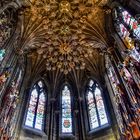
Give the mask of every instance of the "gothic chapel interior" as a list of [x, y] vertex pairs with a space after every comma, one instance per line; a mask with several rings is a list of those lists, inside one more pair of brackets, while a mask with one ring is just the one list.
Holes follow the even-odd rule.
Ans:
[[0, 140], [140, 140], [140, 0], [0, 0]]

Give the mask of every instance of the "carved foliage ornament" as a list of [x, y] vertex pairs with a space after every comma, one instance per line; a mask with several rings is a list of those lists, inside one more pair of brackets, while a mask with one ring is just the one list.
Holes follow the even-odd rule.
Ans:
[[[30, 37], [31, 39], [35, 41], [30, 41], [30, 44], [28, 44], [30, 48], [36, 48], [38, 54], [43, 56], [43, 59], [46, 59], [46, 66], [47, 70], [54, 70], [58, 69], [65, 74], [66, 74], [74, 68], [79, 69], [84, 69], [85, 67], [85, 63], [84, 58], [87, 57], [92, 56], [92, 54], [94, 46], [92, 46], [89, 42], [85, 40], [86, 36], [82, 32], [85, 27], [87, 22], [94, 14], [93, 12], [96, 7], [100, 6], [104, 6], [107, 2], [107, 0], [82, 0], [84, 1], [78, 0], [28, 0], [27, 3], [29, 6], [24, 13], [27, 19], [28, 18], [30, 17], [30, 21], [29, 24], [33, 26], [38, 23], [37, 28], [36, 26], [37, 31], [40, 27], [42, 34], [43, 38], [41, 42], [37, 41], [36, 40], [37, 36], [35, 32]], [[41, 38], [41, 34], [38, 38], [38, 39]]]

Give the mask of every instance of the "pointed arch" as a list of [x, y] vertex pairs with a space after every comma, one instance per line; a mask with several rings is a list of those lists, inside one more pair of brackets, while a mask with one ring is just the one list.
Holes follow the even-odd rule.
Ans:
[[90, 79], [87, 85], [86, 94], [87, 110], [89, 123], [89, 127], [90, 131], [95, 129], [100, 128], [105, 125], [108, 125], [109, 123], [106, 110], [105, 107], [102, 95], [100, 88], [96, 81], [95, 81], [91, 79]]
[[45, 107], [47, 99], [46, 98], [46, 91], [45, 86], [43, 82], [43, 81], [39, 80], [41, 81], [38, 81], [38, 82], [34, 84], [33, 88], [31, 90], [30, 99], [28, 105], [27, 114], [26, 112], [25, 126], [28, 127], [42, 131], [44, 130], [44, 121], [46, 117], [45, 114]]
[[62, 100], [61, 98], [62, 101], [61, 106], [62, 113], [62, 117], [61, 120], [62, 118], [62, 123], [61, 125], [62, 129], [61, 129], [63, 134], [70, 133], [72, 133], [72, 116], [71, 101], [71, 92], [68, 86], [69, 85], [64, 85], [62, 90], [61, 92], [62, 98], [61, 96]]

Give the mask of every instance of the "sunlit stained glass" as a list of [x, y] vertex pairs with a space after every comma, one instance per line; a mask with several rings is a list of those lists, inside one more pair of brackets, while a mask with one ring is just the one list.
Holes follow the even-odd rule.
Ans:
[[43, 120], [44, 116], [44, 109], [45, 101], [45, 97], [44, 93], [41, 93], [39, 98], [37, 112], [36, 117], [35, 128], [40, 129], [42, 129]]
[[103, 100], [102, 98], [100, 89], [96, 87], [95, 92], [95, 96], [97, 107], [98, 112], [99, 114], [100, 124], [103, 125], [107, 123], [108, 123], [108, 122], [106, 114], [104, 105]]
[[122, 13], [124, 22], [131, 28], [129, 29], [133, 29], [134, 35], [137, 36], [140, 40], [140, 26], [135, 18], [132, 17], [128, 12], [124, 10]]
[[123, 11], [122, 13], [124, 22], [129, 25], [131, 19], [131, 15], [126, 11]]
[[98, 127], [99, 125], [98, 119], [97, 116], [96, 108], [93, 96], [93, 93], [89, 91], [88, 94], [88, 109], [89, 113], [90, 127], [93, 129]]
[[[120, 19], [120, 28], [122, 33], [124, 33], [122, 32], [126, 33], [124, 26], [127, 26], [128, 29], [128, 27], [133, 31], [133, 35], [139, 39], [140, 39], [140, 24], [138, 24], [138, 21], [124, 9], [120, 7], [119, 7], [117, 11], [118, 12], [118, 16], [119, 14], [121, 18], [122, 16], [122, 22]], [[123, 27], [122, 25], [123, 23]], [[123, 28], [123, 31], [122, 30]]]
[[120, 24], [120, 35], [123, 39], [125, 37], [130, 33], [128, 31], [123, 24]]
[[62, 91], [62, 133], [72, 133], [72, 122], [71, 107], [71, 98], [70, 91], [68, 87], [68, 86], [65, 85]]
[[36, 89], [33, 89], [32, 93], [31, 94], [30, 103], [29, 101], [29, 106], [26, 119], [25, 125], [28, 126], [33, 127], [34, 124], [35, 112], [37, 104], [37, 102], [38, 94]]
[[25, 126], [28, 126], [36, 129], [43, 130], [43, 122], [44, 118], [45, 106], [46, 99], [43, 87], [43, 84], [40, 80], [36, 85], [35, 83], [33, 90], [32, 90], [30, 99], [27, 113], [25, 124]]
[[106, 124], [108, 124], [108, 121], [105, 109], [104, 104], [101, 93], [100, 89], [98, 87], [97, 83], [92, 80], [91, 79], [88, 86], [90, 87], [87, 90], [87, 99], [88, 113], [90, 125], [90, 129], [92, 130], [96, 128], [100, 127]]

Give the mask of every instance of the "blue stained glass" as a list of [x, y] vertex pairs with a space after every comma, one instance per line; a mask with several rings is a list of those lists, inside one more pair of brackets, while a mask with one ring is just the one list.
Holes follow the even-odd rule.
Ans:
[[2, 61], [5, 55], [5, 49], [1, 49], [0, 52], [0, 63]]
[[70, 89], [69, 91], [68, 86], [64, 86], [64, 89], [62, 91], [62, 133], [72, 133], [72, 123], [71, 108], [71, 102]]

